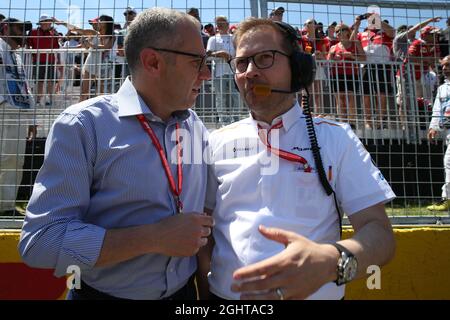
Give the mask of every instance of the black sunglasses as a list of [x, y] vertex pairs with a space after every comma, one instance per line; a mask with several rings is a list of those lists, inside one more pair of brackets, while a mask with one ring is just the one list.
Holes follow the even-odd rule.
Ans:
[[198, 71], [200, 72], [203, 67], [206, 63], [207, 55], [202, 55], [191, 53], [180, 51], [169, 49], [158, 48], [152, 47], [146, 47], [157, 51], [159, 51], [171, 53], [183, 55], [197, 58], [201, 60]]

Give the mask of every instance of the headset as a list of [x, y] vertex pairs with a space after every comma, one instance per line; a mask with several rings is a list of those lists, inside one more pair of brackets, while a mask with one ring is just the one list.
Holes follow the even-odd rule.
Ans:
[[284, 22], [274, 21], [275, 24], [290, 42], [293, 50], [290, 57], [291, 75], [291, 92], [294, 93], [299, 91], [303, 89], [307, 89], [312, 83], [315, 77], [316, 65], [313, 57], [309, 54], [303, 52], [302, 47], [297, 43], [301, 39], [298, 34], [297, 30], [296, 30], [290, 25]]
[[[290, 56], [291, 78], [291, 86], [290, 91], [278, 90], [271, 90], [275, 92], [288, 93], [296, 93], [302, 90], [302, 105], [307, 127], [307, 132], [309, 137], [311, 148], [319, 179], [325, 191], [328, 196], [333, 195], [336, 209], [338, 216], [340, 234], [342, 239], [342, 215], [337, 200], [336, 194], [332, 188], [326, 176], [321, 156], [310, 106], [310, 96], [308, 90], [315, 78], [316, 65], [314, 57], [310, 54], [304, 52], [298, 42], [301, 39], [297, 31], [289, 24], [282, 22], [274, 21], [275, 24], [290, 42], [293, 50]], [[235, 81], [236, 88], [238, 87]]]
[[[290, 57], [291, 77], [291, 86], [290, 91], [276, 90], [276, 92], [287, 93], [295, 93], [303, 89], [307, 89], [312, 83], [315, 77], [315, 69], [316, 64], [312, 55], [304, 53], [301, 46], [299, 46], [298, 41], [301, 40], [296, 30], [289, 24], [282, 22], [274, 21], [275, 24], [283, 34], [288, 38], [293, 50]], [[234, 80], [235, 87], [239, 92], [238, 86]]]

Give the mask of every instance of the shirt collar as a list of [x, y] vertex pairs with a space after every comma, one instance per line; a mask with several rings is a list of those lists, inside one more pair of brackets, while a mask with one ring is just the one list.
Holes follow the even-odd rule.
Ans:
[[[128, 76], [116, 94], [116, 97], [119, 110], [118, 114], [120, 118], [121, 117], [135, 116], [140, 114], [144, 114], [151, 121], [163, 122], [160, 118], [152, 113], [151, 110], [140, 96], [133, 85], [129, 77]], [[175, 118], [180, 121], [183, 121], [190, 117], [190, 112], [187, 110], [180, 110], [182, 111], [177, 111], [172, 114], [173, 118]]]
[[301, 117], [303, 117], [303, 111], [298, 102], [297, 100], [295, 103], [288, 111], [272, 120], [272, 124], [268, 124], [262, 121], [260, 121], [254, 120], [253, 115], [252, 118], [255, 123], [255, 125], [259, 124], [263, 129], [268, 129], [272, 126], [279, 122], [281, 120], [283, 123], [283, 128], [284, 128], [286, 132], [290, 130], [296, 122], [300, 120]]

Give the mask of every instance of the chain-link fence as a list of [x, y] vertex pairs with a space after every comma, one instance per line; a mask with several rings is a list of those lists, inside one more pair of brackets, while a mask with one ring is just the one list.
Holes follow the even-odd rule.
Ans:
[[[116, 92], [129, 73], [123, 50], [127, 26], [135, 14], [148, 7], [163, 6], [185, 11], [195, 6], [201, 18], [206, 50], [215, 50], [207, 45], [216, 31], [216, 16], [223, 16], [228, 19], [230, 36], [235, 26], [246, 17], [256, 15], [282, 19], [298, 29], [300, 45], [316, 57], [316, 74], [314, 83], [310, 89], [315, 113], [335, 120], [349, 123], [360, 138], [399, 197], [387, 206], [388, 214], [397, 222], [441, 223], [449, 220], [449, 210], [427, 210], [428, 206], [441, 199], [441, 188], [444, 183], [443, 157], [445, 152], [444, 136], [433, 144], [426, 140], [437, 88], [444, 80], [439, 60], [449, 52], [449, 30], [445, 23], [450, 14], [450, 4], [442, 1], [334, 1], [294, 2], [238, 1], [202, 1], [69, 1], [5, 1], [0, 6], [0, 13], [5, 16], [1, 31], [0, 98], [1, 103], [0, 116], [0, 216], [4, 217], [3, 226], [20, 225], [19, 221], [31, 193], [35, 177], [42, 163], [46, 136], [55, 118], [68, 106], [94, 96]], [[219, 63], [216, 58], [209, 58], [208, 65], [212, 72], [212, 79], [204, 82], [194, 109], [211, 130], [248, 116], [248, 110], [236, 90], [231, 73], [216, 73]], [[366, 21], [355, 27], [355, 17], [376, 9], [380, 21]], [[400, 44], [402, 56], [398, 56], [398, 38], [404, 24], [407, 31], [416, 28], [411, 36]], [[108, 31], [96, 29], [95, 18], [100, 20], [111, 16], [112, 29]], [[29, 21], [31, 25], [17, 24], [27, 32], [13, 35], [5, 31], [13, 29], [17, 20]], [[35, 107], [28, 109], [27, 94], [35, 101]], [[349, 39], [343, 37], [346, 26], [349, 30]], [[352, 51], [357, 44], [361, 45], [362, 51]], [[371, 23], [380, 25], [379, 29], [371, 28]], [[12, 48], [10, 38], [17, 44]], [[348, 60], [344, 55], [354, 55]]]

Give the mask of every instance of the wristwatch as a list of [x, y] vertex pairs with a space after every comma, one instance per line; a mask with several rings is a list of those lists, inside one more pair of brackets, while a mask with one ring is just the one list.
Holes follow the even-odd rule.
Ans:
[[337, 265], [337, 278], [335, 282], [338, 286], [342, 285], [351, 281], [356, 277], [358, 264], [356, 258], [351, 252], [341, 245], [335, 242], [334, 245], [340, 254]]

